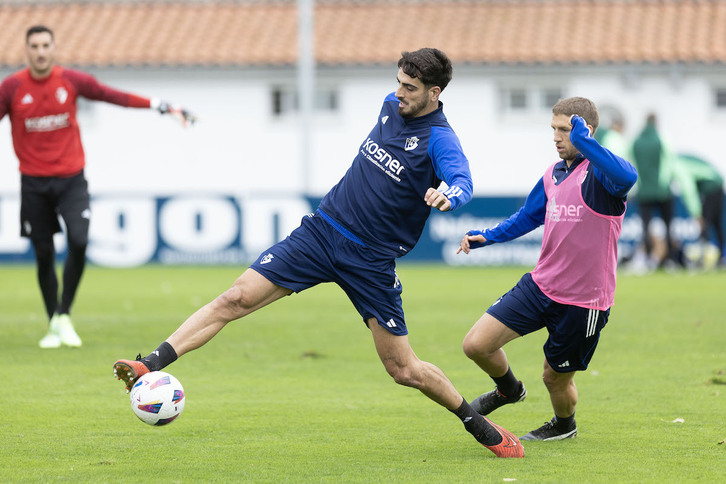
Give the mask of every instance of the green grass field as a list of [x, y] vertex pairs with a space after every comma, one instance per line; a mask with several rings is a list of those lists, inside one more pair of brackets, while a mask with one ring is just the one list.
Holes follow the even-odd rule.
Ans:
[[[134, 416], [121, 383], [112, 378], [112, 362], [154, 350], [190, 313], [228, 287], [240, 272], [239, 268], [185, 268], [150, 266], [131, 270], [88, 268], [74, 310], [74, 321], [85, 345], [80, 349], [39, 350], [36, 344], [46, 329], [33, 266], [1, 266], [0, 275], [0, 359], [4, 387], [0, 399], [0, 482], [366, 482], [390, 483], [527, 482], [578, 483], [589, 482], [722, 482], [726, 473], [726, 273], [621, 275], [615, 306], [589, 370], [576, 376], [580, 397], [577, 414], [578, 438], [550, 443], [525, 443], [525, 459], [497, 459], [466, 433], [457, 418], [412, 389], [397, 386], [385, 372], [374, 351], [372, 339], [342, 291], [328, 284], [288, 298], [230, 325], [204, 348], [189, 354], [166, 369], [183, 382], [188, 400], [182, 417], [167, 427], [148, 427]], [[461, 352], [461, 339], [487, 306], [516, 282], [525, 269], [459, 268], [399, 264], [411, 344], [419, 357], [439, 365], [469, 401], [494, 384]], [[520, 436], [551, 418], [550, 400], [541, 382], [544, 331], [511, 342], [506, 349], [516, 375], [526, 382], [529, 394], [526, 402], [493, 412], [491, 418]]]

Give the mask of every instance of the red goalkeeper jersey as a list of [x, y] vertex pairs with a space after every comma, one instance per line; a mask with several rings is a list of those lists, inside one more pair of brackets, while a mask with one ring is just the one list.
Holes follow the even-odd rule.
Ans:
[[127, 107], [150, 108], [150, 99], [116, 90], [100, 83], [90, 74], [54, 65], [50, 75], [46, 78], [38, 80], [31, 77], [29, 69], [23, 69], [6, 78], [0, 85], [0, 120], [9, 113], [14, 148], [19, 161], [19, 169], [22, 174], [41, 177], [59, 176], [64, 177], [80, 173], [86, 163], [76, 116], [78, 96]]

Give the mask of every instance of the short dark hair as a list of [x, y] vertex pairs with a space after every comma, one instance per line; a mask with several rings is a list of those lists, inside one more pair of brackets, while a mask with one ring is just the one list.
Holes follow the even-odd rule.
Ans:
[[435, 48], [423, 48], [412, 52], [404, 51], [398, 62], [398, 67], [402, 69], [405, 74], [411, 77], [420, 79], [423, 84], [428, 87], [438, 86], [443, 91], [450, 81], [452, 77], [453, 70], [451, 61], [445, 53]]
[[52, 40], [54, 40], [54, 36], [53, 31], [49, 28], [43, 25], [34, 25], [29, 28], [26, 33], [26, 43], [31, 35], [39, 33], [44, 33], [46, 32], [50, 34]]
[[574, 115], [578, 115], [582, 117], [588, 125], [593, 126], [593, 131], [597, 130], [599, 123], [599, 114], [594, 102], [589, 99], [582, 97], [569, 97], [571, 98], [561, 99], [553, 106], [552, 111], [553, 115], [565, 115], [569, 116]]

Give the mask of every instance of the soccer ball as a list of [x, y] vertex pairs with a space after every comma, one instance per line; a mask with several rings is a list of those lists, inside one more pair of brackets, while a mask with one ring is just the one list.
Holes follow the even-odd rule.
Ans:
[[181, 413], [185, 404], [185, 395], [181, 383], [171, 374], [160, 371], [154, 371], [141, 376], [134, 384], [130, 392], [130, 400], [132, 409], [136, 416], [145, 423], [156, 426], [165, 425], [175, 420]]

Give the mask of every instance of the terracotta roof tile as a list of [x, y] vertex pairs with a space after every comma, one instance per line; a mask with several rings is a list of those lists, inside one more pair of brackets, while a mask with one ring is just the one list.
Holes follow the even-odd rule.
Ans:
[[[481, 64], [663, 63], [726, 63], [726, 2], [714, 0], [493, 0], [472, 1], [440, 0], [336, 0], [319, 0], [315, 9], [316, 60], [321, 64], [390, 64], [402, 51], [433, 45], [446, 51], [455, 62]], [[265, 2], [257, 0], [195, 3], [187, 1], [78, 3], [66, 0], [60, 3], [47, 0], [41, 4], [0, 3], [0, 66], [24, 65], [23, 40], [26, 27], [41, 22], [55, 30], [59, 48], [58, 61], [72, 65], [121, 66], [129, 65], [204, 66], [291, 65], [297, 58], [296, 5], [291, 1]]]

